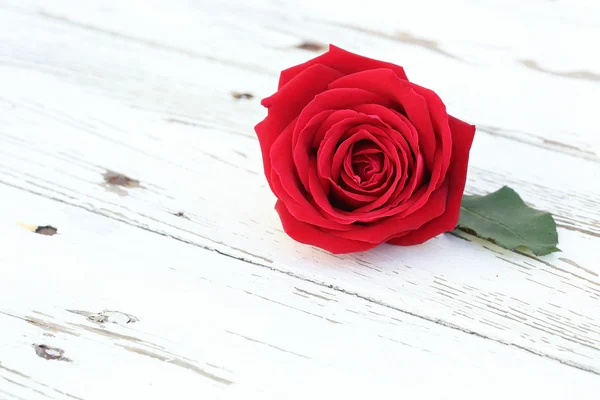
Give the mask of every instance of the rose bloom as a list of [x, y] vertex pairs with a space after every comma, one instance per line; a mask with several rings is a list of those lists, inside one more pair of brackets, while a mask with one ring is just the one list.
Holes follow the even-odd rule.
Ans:
[[434, 92], [410, 82], [401, 66], [363, 57], [330, 45], [328, 52], [304, 63], [282, 71], [277, 92], [261, 101], [268, 110], [268, 116], [255, 127], [261, 148], [266, 178], [277, 199], [276, 208], [286, 233], [296, 241], [316, 246], [334, 253], [346, 253], [367, 250], [385, 242], [396, 245], [412, 245], [419, 244], [441, 233], [452, 230], [457, 225], [466, 178], [469, 153], [475, 131], [474, 126], [448, 115], [444, 104]]

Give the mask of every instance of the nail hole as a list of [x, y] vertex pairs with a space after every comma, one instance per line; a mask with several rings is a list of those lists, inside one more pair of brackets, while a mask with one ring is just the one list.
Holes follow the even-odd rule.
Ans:
[[179, 212], [172, 213], [172, 215], [173, 215], [180, 218], [188, 219], [188, 218], [183, 211], [179, 211]]
[[312, 41], [305, 41], [295, 46], [295, 47], [299, 49], [316, 52], [323, 51], [326, 49], [326, 46], [320, 43]]
[[43, 235], [52, 236], [56, 234], [57, 234], [57, 228], [48, 225], [46, 226], [38, 226], [34, 231], [35, 233]]
[[54, 360], [70, 362], [73, 361], [68, 358], [64, 357], [64, 350], [56, 348], [42, 344], [33, 344], [35, 351], [38, 356], [47, 360]]
[[231, 96], [235, 99], [253, 99], [254, 97], [254, 95], [248, 92], [231, 92]]

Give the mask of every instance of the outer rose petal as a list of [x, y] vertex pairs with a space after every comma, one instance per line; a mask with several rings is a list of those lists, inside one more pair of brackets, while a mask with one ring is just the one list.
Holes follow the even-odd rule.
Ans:
[[263, 99], [262, 104], [269, 109], [267, 117], [254, 127], [260, 143], [265, 174], [270, 185], [270, 171], [271, 167], [270, 154], [271, 147], [281, 133], [300, 113], [309, 102], [318, 94], [325, 90], [330, 82], [341, 76], [339, 72], [323, 65], [314, 65], [299, 74], [283, 88], [268, 98]]
[[[449, 117], [445, 105], [436, 93], [430, 90], [417, 85], [413, 83], [410, 83], [414, 90], [425, 98], [427, 102], [429, 111], [434, 128], [437, 134], [438, 142], [438, 148], [441, 148], [441, 156], [438, 155], [441, 160], [441, 164], [438, 164], [441, 168], [440, 176], [444, 177], [447, 171], [450, 162], [452, 145], [452, 136], [448, 121]], [[441, 181], [436, 186], [436, 187], [440, 185]]]
[[439, 217], [427, 223], [417, 230], [411, 232], [401, 237], [389, 240], [388, 243], [406, 246], [420, 244], [437, 235], [451, 230], [455, 228], [458, 222], [460, 211], [460, 206], [466, 181], [469, 153], [475, 133], [475, 126], [466, 123], [460, 120], [450, 116], [449, 121], [450, 128], [452, 132], [453, 148], [450, 164], [447, 174], [447, 179], [449, 183], [449, 191], [447, 200], [445, 213]]
[[310, 66], [317, 64], [322, 64], [328, 66], [337, 70], [344, 74], [350, 74], [365, 70], [381, 68], [387, 68], [393, 71], [400, 78], [404, 80], [408, 80], [403, 68], [397, 65], [369, 58], [352, 53], [330, 44], [328, 52], [325, 53], [302, 64], [283, 70], [280, 75], [279, 86], [279, 90], [284, 86], [298, 74]]
[[299, 242], [316, 246], [336, 254], [364, 251], [376, 247], [378, 244], [357, 241], [345, 239], [327, 234], [314, 226], [297, 220], [290, 214], [285, 205], [281, 201], [277, 201], [275, 207], [280, 217], [284, 230], [290, 237]]

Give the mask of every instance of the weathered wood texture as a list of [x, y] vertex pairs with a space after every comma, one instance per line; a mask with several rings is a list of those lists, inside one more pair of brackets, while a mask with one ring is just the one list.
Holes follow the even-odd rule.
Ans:
[[[600, 145], [595, 114], [600, 86], [600, 61], [593, 38], [600, 37], [600, 10], [594, 2], [480, 1], [451, 6], [441, 1], [406, 2], [310, 1], [151, 1], [1, 0], [0, 5], [0, 230], [3, 246], [0, 256], [0, 398], [149, 398], [215, 396], [275, 398], [377, 395], [386, 398], [470, 398], [493, 397], [596, 398], [600, 384], [600, 273], [597, 252], [600, 241]], [[362, 254], [335, 256], [294, 242], [282, 232], [265, 179], [253, 127], [266, 114], [258, 100], [274, 91], [279, 70], [316, 55], [327, 42], [403, 65], [410, 78], [439, 92], [451, 113], [478, 125], [469, 171], [468, 193], [484, 193], [509, 184], [533, 206], [553, 212], [559, 225], [561, 253], [539, 258], [510, 252], [469, 236], [441, 236], [419, 247], [384, 246]], [[139, 321], [124, 325], [94, 322], [68, 309], [97, 313], [107, 309], [134, 315]], [[53, 225], [59, 230], [55, 236], [35, 235], [23, 225]], [[63, 355], [49, 350], [41, 344], [65, 350]]]
[[[552, 360], [432, 322], [325, 285], [313, 283], [145, 231], [82, 210], [13, 189], [5, 189], [7, 210], [0, 212], [0, 234], [13, 238], [15, 246], [0, 258], [3, 268], [0, 320], [0, 390], [16, 398], [97, 399], [230, 397], [243, 399], [358, 398], [497, 398], [570, 398], [592, 398], [589, 391], [600, 389], [599, 377]], [[59, 230], [55, 236], [36, 235], [14, 224], [15, 211], [24, 218], [54, 222]], [[41, 358], [36, 351], [39, 345], [64, 351], [60, 360]], [[553, 382], [551, 377], [564, 378]]]

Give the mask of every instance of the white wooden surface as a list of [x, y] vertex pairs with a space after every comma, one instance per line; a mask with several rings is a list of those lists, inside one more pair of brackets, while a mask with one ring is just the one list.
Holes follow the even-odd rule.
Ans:
[[[597, 106], [600, 95], [600, 57], [595, 45], [600, 33], [600, 6], [593, 1], [499, 0], [459, 1], [360, 1], [126, 0], [0, 0], [0, 360], [0, 399], [215, 398], [359, 398], [464, 399], [499, 398], [596, 399], [600, 386], [600, 267], [597, 254], [600, 238], [600, 139], [597, 128]], [[319, 54], [294, 47], [305, 41], [336, 44], [349, 50], [402, 64], [410, 79], [437, 90], [453, 114], [478, 125], [469, 171], [468, 193], [485, 193], [508, 183], [531, 204], [556, 215], [562, 252], [539, 258], [509, 252], [471, 237], [441, 236], [419, 247], [384, 246], [362, 254], [335, 256], [294, 242], [282, 232], [262, 170], [259, 148], [252, 127], [266, 114], [258, 101], [275, 90], [279, 70]], [[108, 170], [124, 174], [140, 182], [125, 188], [105, 182]], [[30, 226], [55, 225], [57, 236], [32, 234]], [[231, 92], [252, 93], [253, 99], [233, 99]]]

